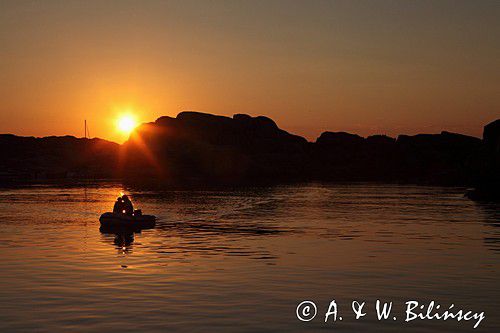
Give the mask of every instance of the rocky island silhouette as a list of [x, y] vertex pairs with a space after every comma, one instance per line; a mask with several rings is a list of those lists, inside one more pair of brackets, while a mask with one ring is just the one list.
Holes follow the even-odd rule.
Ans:
[[486, 125], [482, 139], [444, 131], [439, 134], [400, 135], [396, 138], [380, 135], [365, 137], [343, 132], [323, 132], [314, 143], [280, 129], [272, 119], [262, 116], [253, 117], [243, 114], [236, 114], [232, 117], [221, 116], [197, 112], [181, 112], [175, 118], [164, 116], [153, 122], [142, 124], [134, 130], [127, 141], [121, 145], [98, 138], [88, 139], [69, 136], [36, 138], [4, 134], [0, 135], [0, 147], [3, 157], [0, 161], [0, 184], [68, 179], [121, 179], [131, 183], [161, 186], [170, 185], [235, 185], [306, 181], [375, 181], [449, 185], [473, 186], [479, 189], [470, 196], [477, 199], [499, 198], [500, 178], [500, 118]]

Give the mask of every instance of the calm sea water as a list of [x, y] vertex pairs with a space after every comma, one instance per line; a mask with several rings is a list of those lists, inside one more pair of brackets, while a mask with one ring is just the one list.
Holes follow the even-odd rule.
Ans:
[[[226, 191], [138, 191], [109, 183], [74, 187], [38, 186], [0, 190], [0, 332], [163, 332], [168, 331], [239, 332], [271, 331], [280, 332], [319, 330], [338, 332], [472, 332], [473, 322], [439, 321], [420, 321], [404, 322], [404, 302], [413, 299], [423, 302], [434, 300], [447, 308], [452, 302], [458, 308], [485, 312], [486, 318], [475, 332], [499, 332], [500, 266], [500, 211], [498, 206], [475, 203], [463, 198], [464, 189], [450, 188], [360, 184], [338, 185], [313, 184]], [[156, 228], [133, 234], [108, 234], [99, 232], [99, 214], [110, 210], [119, 191], [130, 193], [136, 206], [159, 217]], [[308, 323], [296, 319], [296, 306], [303, 300], [313, 300], [318, 306], [318, 316]], [[399, 320], [377, 321], [373, 307], [376, 299], [394, 302], [394, 314]], [[324, 313], [331, 299], [336, 299], [343, 321], [324, 323]], [[366, 317], [355, 321], [350, 305], [352, 300], [366, 301]]]

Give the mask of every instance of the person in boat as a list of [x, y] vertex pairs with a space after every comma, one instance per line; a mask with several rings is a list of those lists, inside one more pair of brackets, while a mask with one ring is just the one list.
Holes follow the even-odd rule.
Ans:
[[131, 216], [133, 215], [134, 211], [132, 203], [126, 194], [122, 196], [123, 204], [123, 210], [126, 215]]
[[122, 197], [118, 197], [114, 205], [113, 209], [113, 213], [123, 213], [124, 208], [123, 207], [123, 201]]

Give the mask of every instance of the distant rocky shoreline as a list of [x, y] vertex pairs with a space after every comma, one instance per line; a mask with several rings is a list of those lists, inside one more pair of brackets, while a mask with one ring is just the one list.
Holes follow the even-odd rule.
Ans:
[[123, 145], [96, 138], [92, 139], [76, 138], [71, 136], [38, 138], [17, 136], [9, 134], [0, 134], [0, 147], [3, 157], [0, 161], [0, 184], [22, 182], [32, 182], [57, 179], [122, 179], [139, 184], [153, 183], [157, 185], [200, 184], [225, 184], [234, 185], [260, 183], [311, 181], [377, 181], [428, 184], [474, 186], [483, 189], [481, 193], [490, 193], [498, 195], [500, 171], [500, 119], [485, 126], [482, 139], [455, 133], [443, 132], [439, 134], [400, 135], [396, 138], [380, 135], [364, 137], [343, 132], [323, 132], [315, 142], [308, 142], [305, 138], [291, 134], [279, 128], [273, 120], [264, 116], [254, 117], [238, 113], [231, 118], [196, 112], [182, 112], [175, 118], [163, 116], [153, 122], [140, 125]]

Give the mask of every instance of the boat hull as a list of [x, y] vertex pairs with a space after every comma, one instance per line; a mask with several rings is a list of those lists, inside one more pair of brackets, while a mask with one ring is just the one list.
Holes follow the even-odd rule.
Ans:
[[141, 229], [154, 228], [156, 221], [156, 217], [152, 215], [129, 216], [122, 214], [118, 214], [110, 212], [106, 212], [100, 216], [99, 222], [100, 220], [101, 227], [114, 228], [120, 228]]

